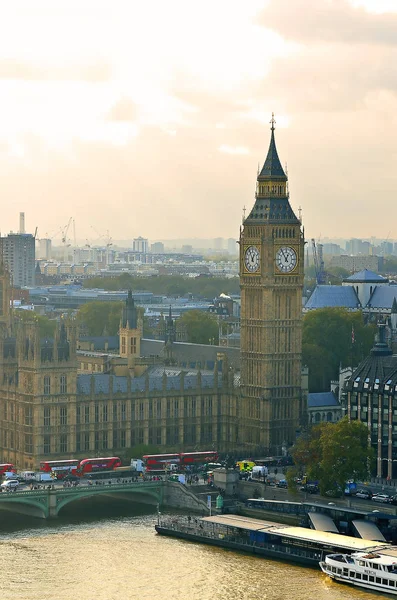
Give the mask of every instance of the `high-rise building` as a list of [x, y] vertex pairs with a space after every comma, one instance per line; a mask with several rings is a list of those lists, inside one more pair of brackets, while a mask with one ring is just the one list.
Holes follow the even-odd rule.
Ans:
[[238, 253], [238, 249], [237, 240], [234, 238], [228, 238], [227, 243], [227, 249], [228, 253], [232, 256], [236, 256]]
[[151, 244], [151, 253], [156, 254], [163, 254], [164, 252], [164, 244], [161, 242], [156, 242]]
[[35, 239], [33, 235], [29, 234], [18, 234], [10, 233], [8, 236], [0, 238], [0, 254], [4, 263], [12, 278], [12, 285], [17, 286], [34, 286], [35, 282]]
[[134, 239], [133, 242], [133, 251], [136, 252], [143, 253], [145, 254], [149, 252], [149, 244], [148, 239], [144, 238], [140, 236], [140, 237]]
[[215, 250], [222, 250], [223, 248], [223, 238], [215, 238], [213, 241], [213, 246]]
[[281, 165], [277, 152], [274, 134], [274, 118], [272, 118], [270, 146], [265, 162], [257, 178], [257, 182], [254, 206], [243, 223], [240, 239], [241, 327], [241, 391], [244, 414], [242, 421], [247, 427], [247, 435], [255, 437], [251, 441], [258, 446], [280, 450], [295, 440], [303, 412], [301, 373], [302, 329], [302, 294], [304, 270], [304, 239], [300, 221], [290, 206], [286, 175]]
[[51, 259], [51, 254], [52, 244], [51, 239], [45, 238], [39, 239], [38, 258], [39, 258], [47, 260]]

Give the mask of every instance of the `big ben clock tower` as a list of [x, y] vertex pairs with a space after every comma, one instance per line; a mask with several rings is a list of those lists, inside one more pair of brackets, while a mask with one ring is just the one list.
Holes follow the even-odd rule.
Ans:
[[270, 146], [262, 170], [258, 173], [254, 206], [243, 224], [240, 236], [241, 337], [241, 373], [242, 415], [239, 436], [248, 448], [262, 447], [272, 452], [280, 452], [282, 447], [294, 442], [302, 414], [301, 381], [303, 263], [304, 255], [304, 238], [300, 222], [290, 206], [286, 175], [279, 160], [274, 137], [275, 121], [272, 115]]

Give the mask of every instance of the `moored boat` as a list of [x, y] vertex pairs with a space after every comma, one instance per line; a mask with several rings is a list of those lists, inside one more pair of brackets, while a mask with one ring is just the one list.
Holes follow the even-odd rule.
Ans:
[[322, 571], [334, 580], [370, 590], [373, 591], [397, 595], [397, 547], [389, 547], [380, 548], [378, 551], [362, 552], [357, 552], [350, 554], [341, 553], [333, 554], [328, 554], [320, 564]]

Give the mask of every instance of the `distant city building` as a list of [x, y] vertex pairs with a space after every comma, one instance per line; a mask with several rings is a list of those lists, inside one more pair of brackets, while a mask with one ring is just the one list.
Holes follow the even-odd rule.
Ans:
[[223, 238], [215, 238], [213, 241], [213, 246], [215, 250], [222, 250], [223, 248]]
[[322, 246], [323, 254], [326, 255], [332, 255], [339, 256], [341, 253], [341, 248], [338, 244], [332, 243], [323, 243]]
[[35, 239], [33, 235], [29, 234], [18, 234], [10, 233], [8, 236], [0, 238], [0, 254], [6, 267], [10, 274], [12, 279], [13, 286], [34, 286], [35, 282]]
[[193, 250], [193, 249], [192, 245], [183, 245], [181, 249], [181, 252], [184, 254], [192, 254]]
[[51, 258], [51, 254], [52, 244], [51, 239], [45, 238], [43, 238], [39, 240], [38, 254], [38, 258], [46, 260], [50, 260]]
[[379, 271], [383, 264], [383, 257], [366, 255], [345, 255], [335, 256], [331, 257], [330, 266], [333, 267], [341, 267], [352, 273], [366, 269], [373, 271]]
[[164, 253], [164, 244], [161, 242], [156, 242], [151, 244], [151, 253], [157, 254], [156, 253], [160, 254]]
[[149, 252], [149, 244], [148, 239], [142, 237], [138, 237], [133, 240], [133, 251], [145, 254]]
[[228, 238], [227, 243], [227, 250], [229, 254], [233, 256], [237, 256], [238, 252], [238, 247], [237, 240], [234, 238]]
[[393, 252], [393, 243], [391, 242], [385, 241], [380, 244], [380, 251], [383, 256], [391, 255]]

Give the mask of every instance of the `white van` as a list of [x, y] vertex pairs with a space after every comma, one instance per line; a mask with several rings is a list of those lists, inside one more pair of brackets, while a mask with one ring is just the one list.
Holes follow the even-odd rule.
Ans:
[[268, 468], [265, 466], [254, 466], [251, 473], [252, 478], [256, 478], [257, 479], [266, 477], [268, 474]]
[[22, 471], [19, 475], [20, 477], [26, 481], [29, 480], [36, 479], [36, 473], [33, 471]]

